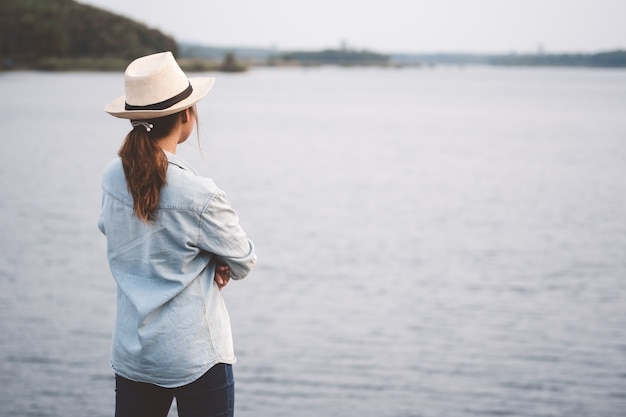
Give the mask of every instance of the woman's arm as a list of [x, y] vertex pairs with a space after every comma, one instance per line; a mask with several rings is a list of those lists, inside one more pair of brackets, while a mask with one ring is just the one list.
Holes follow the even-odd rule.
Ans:
[[253, 268], [256, 261], [256, 257], [254, 244], [248, 239], [246, 233], [240, 225], [237, 213], [233, 210], [222, 191], [218, 191], [210, 200], [203, 211], [200, 223], [200, 233], [198, 247], [215, 255], [218, 261], [218, 265], [228, 265], [230, 273], [229, 277], [236, 280], [244, 278]]

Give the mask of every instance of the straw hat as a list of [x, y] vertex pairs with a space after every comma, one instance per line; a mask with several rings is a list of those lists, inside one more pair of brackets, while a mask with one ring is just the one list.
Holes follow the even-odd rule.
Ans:
[[112, 101], [105, 106], [104, 110], [115, 117], [128, 119], [139, 120], [151, 119], [166, 116], [183, 110], [195, 104], [207, 94], [215, 82], [215, 78], [205, 77], [188, 78], [177, 63], [172, 53], [168, 51], [138, 58], [129, 64], [125, 72], [125, 90], [126, 94]]

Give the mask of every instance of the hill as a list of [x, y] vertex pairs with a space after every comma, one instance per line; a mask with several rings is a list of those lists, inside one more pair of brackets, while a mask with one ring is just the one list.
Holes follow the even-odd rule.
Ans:
[[130, 19], [89, 5], [84, 5], [72, 0], [0, 0], [0, 62], [5, 68], [66, 69], [124, 69], [130, 60], [143, 55], [166, 50], [177, 53], [177, 44], [173, 38]]

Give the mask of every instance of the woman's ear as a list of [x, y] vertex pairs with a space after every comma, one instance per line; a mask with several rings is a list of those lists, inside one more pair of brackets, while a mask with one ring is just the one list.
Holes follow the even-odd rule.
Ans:
[[192, 118], [191, 108], [187, 108], [182, 112], [181, 119], [183, 123], [185, 123], [189, 122]]

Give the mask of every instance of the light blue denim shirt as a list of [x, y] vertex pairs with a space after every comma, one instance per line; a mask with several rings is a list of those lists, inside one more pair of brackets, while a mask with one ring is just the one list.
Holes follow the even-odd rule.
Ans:
[[211, 179], [201, 177], [190, 165], [175, 155], [165, 152], [169, 162], [165, 186], [161, 190], [157, 220], [150, 224], [140, 220], [134, 215], [132, 199], [128, 191], [120, 158], [115, 160], [104, 171], [102, 184], [103, 192], [102, 210], [98, 226], [107, 238], [107, 251], [110, 269], [117, 284], [117, 315], [113, 333], [111, 366], [116, 373], [128, 379], [169, 387], [177, 387], [193, 382], [217, 363], [235, 363], [235, 358], [229, 317], [222, 295], [214, 281], [215, 268], [218, 262], [229, 264], [232, 279], [242, 279], [250, 272], [256, 262], [255, 247], [239, 224], [238, 216], [227, 201], [224, 194]]

